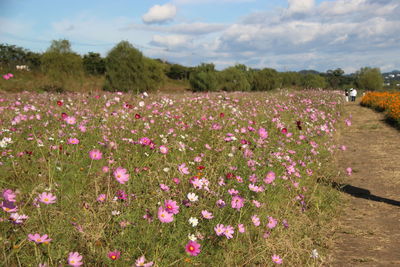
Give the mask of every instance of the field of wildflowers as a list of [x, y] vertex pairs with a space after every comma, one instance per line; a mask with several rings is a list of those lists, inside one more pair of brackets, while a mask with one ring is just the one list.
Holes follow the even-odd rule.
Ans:
[[292, 92], [282, 91], [274, 93], [252, 93], [168, 94], [138, 95], [100, 92], [92, 94], [9, 93], [0, 95], [1, 132], [0, 141], [1, 212], [0, 223], [0, 261], [7, 266], [113, 266], [270, 266], [282, 264], [288, 266], [321, 265], [326, 254], [329, 225], [339, 198], [336, 190], [319, 181], [329, 178], [333, 154], [341, 148], [334, 139], [341, 113], [341, 93], [317, 91]]
[[385, 111], [388, 118], [398, 122], [400, 125], [400, 92], [368, 92], [362, 97], [360, 104], [380, 111]]

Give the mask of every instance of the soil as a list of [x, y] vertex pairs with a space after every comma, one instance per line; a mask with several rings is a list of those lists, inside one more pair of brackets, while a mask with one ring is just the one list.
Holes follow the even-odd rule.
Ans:
[[[339, 138], [340, 144], [346, 146], [347, 150], [339, 154], [338, 162], [345, 180], [341, 185], [344, 201], [343, 211], [339, 219], [339, 227], [335, 234], [335, 243], [334, 248], [329, 266], [400, 266], [400, 131], [386, 123], [383, 114], [361, 106], [356, 102], [346, 103], [345, 110], [347, 116], [352, 116], [352, 126], [344, 126]], [[351, 167], [353, 171], [352, 176], [347, 176], [346, 167]]]

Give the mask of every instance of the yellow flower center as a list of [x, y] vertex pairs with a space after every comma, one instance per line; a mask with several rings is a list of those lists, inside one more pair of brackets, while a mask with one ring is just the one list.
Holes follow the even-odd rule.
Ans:
[[113, 255], [110, 257], [114, 260], [117, 258], [115, 257], [117, 256]]
[[50, 200], [47, 198], [45, 198], [44, 201], [47, 202]]
[[195, 249], [193, 246], [189, 246], [189, 250], [192, 251], [196, 250]]
[[43, 241], [39, 238], [35, 241], [40, 242], [41, 242]]

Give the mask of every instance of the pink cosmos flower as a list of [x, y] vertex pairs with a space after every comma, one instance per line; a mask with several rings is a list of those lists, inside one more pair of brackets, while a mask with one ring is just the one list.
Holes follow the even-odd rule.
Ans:
[[178, 206], [176, 201], [170, 200], [165, 200], [164, 205], [165, 209], [168, 213], [177, 214], [179, 213], [179, 206]]
[[16, 212], [18, 211], [18, 207], [13, 203], [15, 202], [12, 202], [5, 200], [0, 203], [0, 207], [6, 212], [11, 213]]
[[240, 210], [244, 205], [244, 198], [243, 198], [239, 196], [233, 196], [231, 203], [231, 207], [235, 209]]
[[173, 217], [173, 213], [170, 213], [166, 211], [163, 207], [159, 207], [158, 212], [158, 219], [163, 223], [168, 223], [172, 222], [174, 218]]
[[127, 170], [121, 167], [118, 167], [113, 173], [115, 178], [119, 183], [124, 184], [129, 180], [130, 176], [127, 172]]
[[165, 154], [169, 153], [168, 152], [168, 148], [166, 146], [162, 145], [159, 147], [160, 153]]
[[277, 224], [277, 220], [272, 217], [268, 217], [268, 222], [267, 227], [271, 229], [275, 228]]
[[243, 224], [238, 224], [238, 230], [240, 233], [244, 233], [245, 232], [245, 228]]
[[222, 224], [217, 224], [214, 228], [215, 233], [216, 231], [217, 236], [220, 236], [224, 234], [225, 230], [225, 226]]
[[102, 169], [103, 172], [106, 173], [109, 171], [109, 167], [107, 166], [103, 166]]
[[2, 194], [2, 195], [4, 199], [5, 200], [11, 202], [15, 202], [16, 194], [10, 189], [5, 189]]
[[347, 173], [350, 177], [352, 174], [352, 168], [348, 167], [346, 170]]
[[29, 218], [30, 217], [24, 214], [12, 213], [11, 212], [10, 219], [11, 221], [16, 224], [22, 224], [24, 221], [25, 220]]
[[70, 252], [68, 258], [68, 264], [75, 267], [76, 266], [81, 266], [83, 264], [82, 259], [82, 255], [81, 255], [77, 252]]
[[108, 257], [113, 260], [116, 260], [120, 258], [121, 252], [117, 250], [113, 251], [108, 253]]
[[138, 258], [135, 262], [135, 267], [149, 267], [153, 266], [154, 263], [152, 262], [145, 263], [146, 259], [145, 260], [145, 256], [142, 256]]
[[264, 179], [264, 181], [266, 184], [270, 184], [274, 181], [276, 177], [274, 172], [273, 171], [269, 171]]
[[70, 138], [67, 140], [67, 144], [79, 144], [80, 140], [79, 142], [79, 139], [75, 138]]
[[48, 235], [46, 234], [42, 236], [40, 234], [36, 233], [37, 234], [28, 234], [28, 240], [31, 241], [32, 241], [38, 244], [43, 243], [47, 244], [53, 239], [48, 238]]
[[161, 190], [164, 191], [169, 191], [170, 189], [167, 185], [163, 184], [161, 184], [159, 185]]
[[180, 183], [180, 179], [178, 178], [174, 178], [172, 179], [175, 184], [179, 184]]
[[268, 138], [268, 132], [265, 130], [267, 129], [261, 128], [258, 130], [258, 133], [261, 139], [265, 139]]
[[227, 238], [228, 239], [234, 238], [233, 237], [234, 231], [234, 227], [233, 227], [229, 225], [225, 227], [224, 234]]
[[67, 116], [69, 117], [66, 117], [64, 121], [68, 124], [72, 125], [76, 123], [76, 118], [72, 116]]
[[97, 197], [97, 201], [100, 202], [104, 202], [106, 199], [106, 195], [105, 194], [101, 194]]
[[260, 220], [258, 216], [257, 215], [253, 215], [251, 218], [252, 221], [255, 226], [258, 227], [260, 224]]
[[203, 218], [207, 219], [211, 219], [214, 218], [213, 214], [210, 212], [206, 210], [202, 210], [201, 213], [203, 217]]
[[282, 264], [283, 260], [277, 255], [273, 255], [272, 257], [272, 261], [277, 264]]
[[188, 168], [184, 162], [183, 164], [179, 165], [178, 168], [179, 172], [182, 174], [189, 174], [189, 172]]
[[92, 150], [89, 153], [89, 157], [93, 160], [98, 160], [102, 159], [102, 152], [100, 150], [96, 149]]
[[197, 256], [201, 251], [200, 249], [201, 245], [195, 241], [191, 241], [191, 239], [186, 245], [184, 250], [192, 256]]
[[347, 126], [351, 126], [352, 124], [351, 120], [350, 119], [346, 119], [345, 122], [345, 123]]
[[44, 192], [41, 194], [39, 194], [38, 199], [38, 201], [48, 205], [49, 204], [54, 204], [56, 201], [57, 197], [51, 193]]

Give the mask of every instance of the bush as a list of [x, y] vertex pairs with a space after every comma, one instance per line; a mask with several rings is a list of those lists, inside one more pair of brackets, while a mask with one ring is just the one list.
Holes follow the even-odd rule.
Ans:
[[113, 48], [108, 54], [106, 58], [106, 77], [104, 89], [110, 91], [121, 91], [125, 92], [132, 91], [136, 93], [139, 93], [157, 88], [162, 83], [164, 74], [163, 75], [162, 68], [156, 61], [145, 58], [140, 51], [135, 48], [127, 41], [122, 41]]
[[217, 88], [217, 80], [215, 72], [209, 72], [202, 71], [198, 72], [195, 72], [190, 75], [190, 80], [189, 80], [192, 90], [196, 92], [215, 91]]
[[315, 74], [309, 73], [310, 74], [305, 74], [302, 78], [302, 85], [303, 87], [308, 89], [315, 88], [326, 88], [326, 79], [320, 75], [319, 74]]
[[222, 71], [219, 75], [219, 80], [220, 86], [218, 87], [222, 90], [227, 91], [248, 91], [252, 88], [247, 78], [246, 72], [239, 68], [235, 66], [236, 67], [230, 67]]
[[368, 91], [372, 91], [381, 90], [383, 86], [384, 81], [379, 68], [374, 68], [364, 67], [366, 68], [361, 68], [356, 74], [357, 77], [356, 82], [357, 86], [359, 89], [363, 89]]
[[86, 55], [84, 55], [83, 60], [83, 65], [86, 73], [92, 75], [103, 75], [105, 72], [105, 60], [101, 57], [99, 53], [96, 53], [90, 52]]
[[275, 89], [279, 87], [281, 83], [281, 79], [277, 71], [273, 69], [267, 68], [262, 69], [262, 70], [254, 72], [252, 82], [252, 90], [255, 91], [267, 91]]

